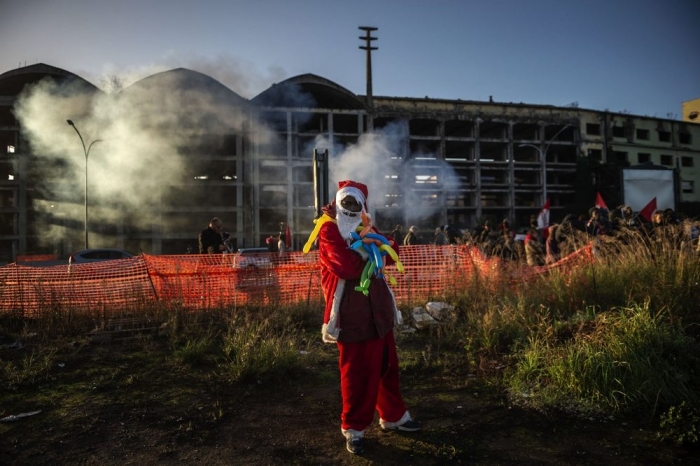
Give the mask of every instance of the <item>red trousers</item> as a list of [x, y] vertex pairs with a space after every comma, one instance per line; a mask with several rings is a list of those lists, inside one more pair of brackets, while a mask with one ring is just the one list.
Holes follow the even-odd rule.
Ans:
[[343, 408], [341, 418], [341, 429], [362, 431], [373, 422], [375, 408], [382, 420], [396, 422], [405, 414], [406, 408], [400, 392], [398, 359], [393, 332], [390, 331], [385, 337], [366, 341], [348, 343], [338, 342], [339, 354], [339, 362]]

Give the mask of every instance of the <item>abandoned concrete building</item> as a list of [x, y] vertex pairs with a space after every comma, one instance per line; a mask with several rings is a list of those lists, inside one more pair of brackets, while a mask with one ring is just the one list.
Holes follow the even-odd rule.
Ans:
[[[178, 69], [155, 74], [110, 95], [113, 110], [106, 116], [105, 93], [75, 74], [43, 63], [9, 70], [0, 77], [0, 263], [14, 261], [18, 254], [53, 253], [63, 257], [83, 247], [89, 230], [91, 247], [116, 247], [152, 254], [181, 254], [197, 251], [197, 235], [214, 215], [221, 218], [236, 247], [263, 245], [266, 237], [291, 227], [294, 249], [300, 249], [312, 229], [318, 202], [314, 180], [314, 151], [326, 151], [333, 181], [365, 175], [370, 186], [370, 208], [381, 230], [388, 233], [396, 224], [416, 226], [428, 238], [439, 224], [468, 230], [488, 219], [495, 223], [507, 218], [517, 227], [524, 227], [549, 198], [553, 223], [568, 213], [587, 213], [599, 191], [611, 208], [622, 203], [619, 169], [646, 163], [673, 170], [679, 182], [675, 208], [695, 216], [700, 198], [700, 123], [577, 108], [502, 102], [358, 95], [325, 78], [309, 74], [292, 77], [247, 100], [210, 77], [194, 71]], [[48, 79], [54, 86], [46, 93], [55, 100], [40, 103], [31, 99]], [[349, 154], [365, 151], [355, 166]], [[88, 201], [88, 152], [90, 177]]]

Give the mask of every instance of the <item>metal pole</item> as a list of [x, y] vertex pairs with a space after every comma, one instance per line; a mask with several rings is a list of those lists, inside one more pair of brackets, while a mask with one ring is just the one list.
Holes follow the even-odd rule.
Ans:
[[533, 148], [539, 152], [542, 165], [542, 175], [543, 197], [543, 205], [546, 200], [546, 147], [544, 153], [540, 147], [530, 144], [521, 144], [517, 147], [529, 147]]
[[88, 160], [91, 147], [96, 143], [103, 141], [99, 139], [95, 140], [86, 148], [84, 141], [81, 134], [71, 119], [67, 119], [67, 123], [74, 128], [80, 139], [83, 147], [85, 160], [85, 175], [84, 198], [84, 249], [88, 249], [89, 245], [88, 238]]
[[543, 150], [539, 147], [531, 144], [521, 144], [517, 147], [531, 147], [535, 149], [539, 152], [541, 158], [542, 168], [542, 187], [543, 195], [542, 204], [546, 203], [547, 197], [546, 162], [547, 164], [546, 158], [547, 152], [551, 144], [556, 138], [560, 134], [567, 128], [572, 126], [570, 123], [562, 127], [545, 145]]
[[543, 173], [543, 206], [547, 199], [547, 191], [546, 168], [546, 155], [549, 148], [552, 142], [566, 129], [573, 125], [567, 124], [559, 130], [546, 144], [544, 149], [543, 158], [543, 169], [542, 167]]
[[328, 201], [328, 191], [329, 183], [328, 178], [329, 174], [328, 163], [328, 150], [322, 150], [314, 149], [313, 158], [314, 199], [314, 204], [317, 218], [322, 215], [322, 208]]

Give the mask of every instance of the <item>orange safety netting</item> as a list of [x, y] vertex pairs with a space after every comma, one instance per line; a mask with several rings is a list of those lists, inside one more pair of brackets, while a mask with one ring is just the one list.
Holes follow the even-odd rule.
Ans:
[[[177, 255], [167, 256], [143, 255], [130, 259], [81, 264], [40, 267], [12, 264], [0, 267], [0, 312], [18, 312], [25, 316], [34, 316], [57, 309], [96, 310], [106, 314], [120, 313], [158, 302], [179, 305], [190, 310], [203, 310], [221, 307], [251, 304], [260, 305], [284, 305], [322, 301], [320, 274], [316, 250], [306, 254], [295, 252], [269, 255], [264, 267], [236, 267], [235, 255]], [[421, 245], [401, 247], [399, 258], [405, 270], [401, 274], [395, 265], [386, 268], [385, 274], [393, 278], [392, 288], [399, 304], [423, 301], [438, 295], [458, 292], [477, 277], [484, 284], [536, 276], [552, 268], [574, 267], [591, 259], [590, 248], [585, 248], [550, 266], [531, 268], [525, 266], [507, 267], [500, 259], [486, 256], [476, 247], [464, 245], [454, 246]]]

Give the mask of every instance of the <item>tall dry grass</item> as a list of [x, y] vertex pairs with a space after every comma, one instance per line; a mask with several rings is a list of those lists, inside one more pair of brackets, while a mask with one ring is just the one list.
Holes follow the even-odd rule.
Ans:
[[[506, 389], [514, 402], [541, 408], [606, 413], [641, 411], [655, 415], [683, 402], [697, 403], [700, 392], [700, 351], [697, 344], [700, 333], [700, 258], [685, 234], [686, 224], [652, 234], [636, 230], [597, 240], [593, 261], [565, 270], [556, 268], [538, 275], [517, 274], [524, 270], [509, 264], [496, 274], [474, 277], [427, 299], [448, 301], [456, 310], [451, 319], [436, 327], [411, 334], [397, 334], [403, 367], [415, 376], [475, 371], [487, 361], [497, 361], [508, 368], [494, 381]], [[334, 357], [319, 340], [323, 303], [282, 307], [235, 307], [195, 313], [175, 305], [152, 305], [137, 312], [159, 331], [128, 341], [149, 351], [154, 341], [165, 342], [169, 352], [167, 363], [182, 369], [206, 368], [211, 378], [227, 383], [249, 383], [276, 382], [298, 376], [314, 363], [314, 357]], [[52, 341], [63, 338], [84, 340], [92, 329], [105, 325], [106, 316], [77, 314], [68, 308], [58, 308], [32, 320], [21, 316], [0, 316], [0, 343], [33, 338], [36, 344], [21, 357], [0, 351], [0, 378], [9, 389], [50, 380], [55, 358]], [[590, 237], [573, 237], [566, 247], [573, 249], [588, 245]]]

